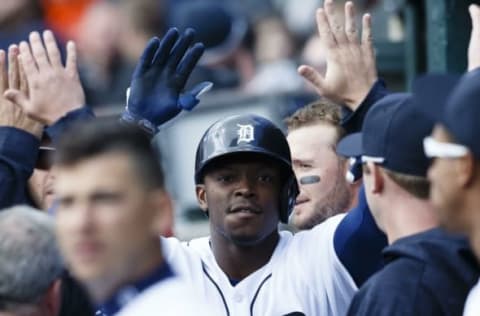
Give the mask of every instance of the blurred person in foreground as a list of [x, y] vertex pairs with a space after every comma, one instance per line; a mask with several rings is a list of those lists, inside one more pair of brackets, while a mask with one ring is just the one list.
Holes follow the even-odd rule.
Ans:
[[57, 246], [55, 235], [53, 218], [35, 209], [25, 206], [17, 206], [0, 212], [0, 316], [59, 316], [61, 301], [61, 277], [64, 265]]
[[[29, 204], [45, 211], [52, 209], [54, 192], [52, 185], [54, 178], [50, 172], [51, 162], [54, 150], [53, 143], [68, 125], [75, 120], [93, 117], [88, 108], [84, 107], [84, 98], [75, 67], [76, 52], [73, 42], [67, 45], [67, 63], [64, 68], [60, 60], [60, 53], [52, 33], [48, 31], [43, 34], [43, 42], [38, 32], [30, 33], [29, 42], [21, 42], [19, 46], [11, 45], [8, 51], [8, 68], [5, 50], [0, 50], [0, 137], [1, 141], [0, 150], [0, 205], [4, 208], [19, 204]], [[67, 273], [63, 273], [61, 282], [62, 300], [60, 315], [87, 315], [91, 313], [90, 306], [83, 292]], [[29, 117], [22, 107], [28, 99], [34, 106], [39, 106], [48, 117], [41, 120]]]
[[[0, 101], [2, 114], [0, 118], [0, 156], [1, 160], [0, 177], [4, 184], [0, 189], [0, 206], [7, 207], [17, 204], [28, 204], [44, 210], [50, 209], [53, 204], [52, 176], [49, 171], [54, 150], [54, 143], [68, 125], [73, 121], [91, 118], [93, 114], [85, 104], [85, 99], [76, 68], [76, 51], [74, 42], [67, 43], [67, 59], [64, 67], [61, 61], [60, 52], [52, 32], [46, 31], [41, 35], [37, 32], [32, 32], [29, 37], [29, 42], [24, 41], [17, 45], [10, 45], [8, 53], [8, 69], [4, 50], [0, 50]], [[40, 119], [28, 116], [29, 106], [34, 106], [42, 109], [44, 117]]]
[[73, 274], [86, 288], [99, 311], [106, 315], [200, 315], [209, 315], [202, 304], [196, 301], [197, 294], [193, 294], [189, 286], [176, 276], [163, 255], [159, 236], [164, 235], [170, 228], [173, 216], [172, 203], [163, 183], [164, 178], [159, 159], [151, 147], [150, 139], [141, 129], [112, 120], [97, 119], [71, 130], [59, 144], [55, 165], [55, 191], [59, 203], [56, 218], [57, 235], [62, 252]]
[[346, 176], [349, 165], [349, 161], [343, 157], [336, 154], [336, 144], [345, 135], [345, 131], [341, 124], [341, 109], [339, 105], [325, 99], [321, 99], [298, 110], [286, 119], [288, 130], [287, 138], [292, 154], [293, 166], [301, 192], [297, 198], [295, 207], [291, 216], [291, 222], [297, 229], [309, 229], [322, 222], [328, 218], [339, 213], [345, 212], [356, 205], [356, 198], [361, 181], [348, 182]]
[[[468, 53], [468, 71], [460, 79], [449, 76], [431, 76], [425, 78], [419, 92], [426, 91], [431, 93], [422, 96], [422, 100], [426, 100], [428, 106], [420, 108], [435, 121], [435, 126], [431, 134], [423, 140], [425, 153], [432, 161], [427, 175], [432, 184], [430, 191], [432, 203], [438, 211], [440, 220], [444, 226], [450, 230], [467, 234], [476, 259], [480, 261], [480, 201], [479, 197], [480, 183], [480, 148], [478, 140], [480, 121], [480, 114], [478, 104], [480, 92], [480, 8], [477, 4], [469, 7], [472, 23], [472, 29]], [[463, 315], [471, 316], [480, 314], [480, 280], [471, 290], [463, 311]]]

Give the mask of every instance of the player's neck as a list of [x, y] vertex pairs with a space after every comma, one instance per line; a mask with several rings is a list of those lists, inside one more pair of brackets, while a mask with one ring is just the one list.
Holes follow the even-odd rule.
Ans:
[[390, 207], [385, 207], [385, 214], [383, 226], [388, 239], [388, 243], [391, 244], [401, 238], [416, 234], [438, 226], [438, 218], [434, 209], [428, 201], [409, 196], [408, 198], [398, 199], [389, 203]]
[[146, 277], [165, 262], [162, 255], [160, 243], [152, 243], [145, 248], [141, 253], [142, 259], [137, 258], [131, 262], [124, 265], [125, 271], [112, 271], [112, 273], [92, 282], [86, 282], [85, 285], [94, 302], [97, 304], [102, 303], [109, 298], [119, 289], [129, 284], [132, 284]]
[[266, 264], [270, 259], [278, 242], [279, 238], [278, 230], [274, 232], [260, 242], [249, 246], [239, 245], [221, 235], [212, 234], [211, 239], [211, 247], [217, 263], [219, 266], [230, 279], [234, 279], [240, 281]]

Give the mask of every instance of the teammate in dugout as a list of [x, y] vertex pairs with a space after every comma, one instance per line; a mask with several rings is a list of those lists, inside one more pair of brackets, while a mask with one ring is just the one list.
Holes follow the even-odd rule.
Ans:
[[[195, 176], [197, 197], [200, 206], [209, 215], [211, 236], [182, 243], [175, 239], [162, 239], [162, 247], [165, 257], [175, 270], [198, 291], [198, 296], [208, 302], [213, 314], [226, 315], [286, 315], [294, 313], [308, 315], [341, 315], [345, 313], [352, 297], [359, 285], [378, 268], [379, 254], [385, 243], [384, 235], [379, 232], [366, 206], [364, 195], [361, 191], [358, 207], [346, 216], [340, 215], [308, 231], [293, 235], [287, 232], [279, 232], [277, 227], [279, 220], [286, 222], [291, 211], [298, 189], [292, 168], [288, 144], [282, 132], [269, 121], [252, 115], [224, 118], [210, 127], [201, 140], [197, 151]], [[356, 36], [349, 45], [354, 45], [365, 52], [365, 56], [348, 57], [345, 62], [355, 63], [356, 68], [362, 68], [353, 75], [338, 70], [333, 72], [337, 84], [325, 87], [333, 95], [340, 95], [348, 99], [353, 109], [358, 106], [365, 97], [377, 94], [369, 91], [376, 78], [371, 47], [369, 17], [364, 18], [364, 40], [361, 49]], [[141, 73], [132, 85], [128, 108], [138, 116], [155, 122], [155, 117], [140, 108], [153, 110], [150, 102], [143, 102], [152, 78], [147, 79], [144, 87]], [[319, 29], [333, 37], [338, 36], [330, 30], [330, 23], [338, 24], [333, 15], [332, 1], [325, 1], [325, 8], [318, 12]], [[138, 68], [149, 65], [154, 54], [147, 48]], [[349, 29], [353, 24], [353, 5], [350, 1], [346, 6], [347, 20]], [[342, 80], [357, 83], [356, 89], [345, 91], [333, 89], [344, 88]], [[324, 82], [332, 84], [331, 71]], [[369, 72], [367, 80], [358, 73]], [[345, 34], [343, 28], [332, 27], [335, 32], [339, 29]], [[344, 64], [339, 69], [352, 68]]]
[[[181, 276], [189, 281], [199, 298], [209, 303], [211, 314], [228, 315], [287, 315], [293, 313], [308, 315], [344, 315], [355, 291], [378, 267], [379, 255], [386, 238], [378, 230], [366, 206], [363, 190], [360, 194], [358, 207], [346, 216], [340, 215], [308, 231], [293, 235], [287, 232], [278, 232], [278, 220], [286, 221], [291, 210], [298, 190], [293, 174], [288, 144], [280, 130], [267, 120], [254, 116], [241, 116], [220, 120], [208, 130], [199, 146], [196, 171], [197, 193], [199, 204], [210, 215], [211, 237], [196, 239], [184, 245], [175, 239], [161, 239], [164, 257]], [[155, 126], [172, 118], [184, 108], [179, 100], [179, 91], [188, 76], [181, 54], [175, 54], [179, 49], [175, 44], [176, 33], [169, 32], [160, 43], [155, 41], [149, 43], [134, 74], [124, 120], [140, 126], [147, 132], [155, 132]], [[326, 78], [320, 80], [307, 66], [300, 69], [301, 73], [316, 84], [320, 83], [324, 94], [340, 98], [354, 110], [362, 101], [371, 102], [373, 96], [378, 96], [378, 83], [368, 92], [376, 80], [376, 74], [371, 43], [369, 15], [364, 17], [364, 38], [360, 47], [354, 28], [353, 4], [349, 1], [346, 5], [346, 29], [350, 32], [353, 26], [355, 36], [347, 43], [339, 41], [337, 46], [330, 46], [330, 63]], [[317, 11], [317, 21], [323, 39], [327, 33], [331, 39], [349, 35], [334, 17], [332, 0], [325, 2], [325, 8]], [[107, 246], [98, 248], [88, 260], [100, 262], [108, 250], [108, 244], [100, 234], [97, 241]], [[346, 45], [358, 47], [357, 56], [347, 56], [338, 53]], [[155, 62], [163, 59], [169, 56], [175, 60], [168, 64], [177, 66], [164, 68], [165, 63]], [[221, 152], [209, 151], [209, 147], [218, 148]], [[89, 181], [94, 182], [98, 179], [92, 175]], [[354, 120], [360, 113], [349, 117]], [[351, 88], [345, 89], [347, 81]], [[114, 298], [119, 293], [110, 293]]]
[[290, 221], [292, 225], [301, 230], [310, 229], [330, 217], [339, 213], [343, 213], [354, 207], [357, 203], [356, 198], [361, 181], [348, 181], [346, 176], [350, 161], [341, 156], [337, 155], [335, 149], [338, 141], [345, 135], [345, 131], [341, 124], [341, 106], [325, 99], [320, 99], [298, 110], [285, 120], [288, 128], [288, 134], [287, 138], [291, 151], [294, 170], [300, 190]]
[[[468, 71], [461, 78], [444, 75], [434, 75], [423, 78], [423, 84], [419, 90], [422, 98], [428, 106], [419, 108], [435, 121], [435, 126], [431, 134], [424, 139], [424, 150], [426, 155], [433, 160], [428, 171], [428, 177], [432, 184], [430, 192], [432, 203], [438, 211], [439, 218], [443, 226], [450, 230], [467, 234], [472, 249], [477, 259], [480, 260], [480, 237], [479, 214], [478, 210], [480, 181], [479, 174], [480, 149], [478, 140], [479, 114], [478, 99], [480, 95], [480, 9], [478, 5], [472, 4], [469, 8], [472, 21], [472, 29], [468, 53]], [[470, 291], [463, 310], [463, 315], [467, 316], [480, 315], [480, 281]]]

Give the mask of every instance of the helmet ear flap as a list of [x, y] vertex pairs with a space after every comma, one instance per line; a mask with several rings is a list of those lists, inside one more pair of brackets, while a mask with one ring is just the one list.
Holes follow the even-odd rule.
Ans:
[[298, 187], [297, 180], [293, 174], [288, 177], [288, 178], [282, 188], [280, 199], [280, 206], [279, 210], [280, 212], [279, 216], [282, 223], [288, 224], [289, 217], [295, 205], [296, 198], [299, 193], [299, 189]]

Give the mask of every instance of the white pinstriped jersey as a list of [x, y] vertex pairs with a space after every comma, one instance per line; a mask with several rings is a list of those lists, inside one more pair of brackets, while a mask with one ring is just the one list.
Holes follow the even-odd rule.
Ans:
[[334, 231], [345, 214], [340, 214], [330, 219], [311, 230], [298, 233], [293, 235], [289, 232], [281, 232], [279, 241], [269, 262], [264, 266], [241, 281], [236, 286], [232, 286], [228, 278], [218, 266], [210, 247], [208, 237], [196, 239], [188, 243], [182, 243], [173, 238], [163, 239], [163, 249], [166, 259], [174, 270], [188, 282], [201, 298], [205, 299], [211, 309], [211, 315], [247, 315], [258, 316], [305, 315], [344, 315], [357, 288], [353, 280], [336, 255], [333, 243]]
[[463, 316], [476, 316], [480, 315], [480, 279], [478, 282], [470, 291], [466, 301], [465, 306], [463, 313]]
[[206, 302], [201, 302], [193, 293], [188, 284], [177, 277], [171, 277], [156, 284], [150, 287], [125, 305], [115, 316], [156, 316], [160, 315], [165, 316], [186, 316], [209, 315]]

